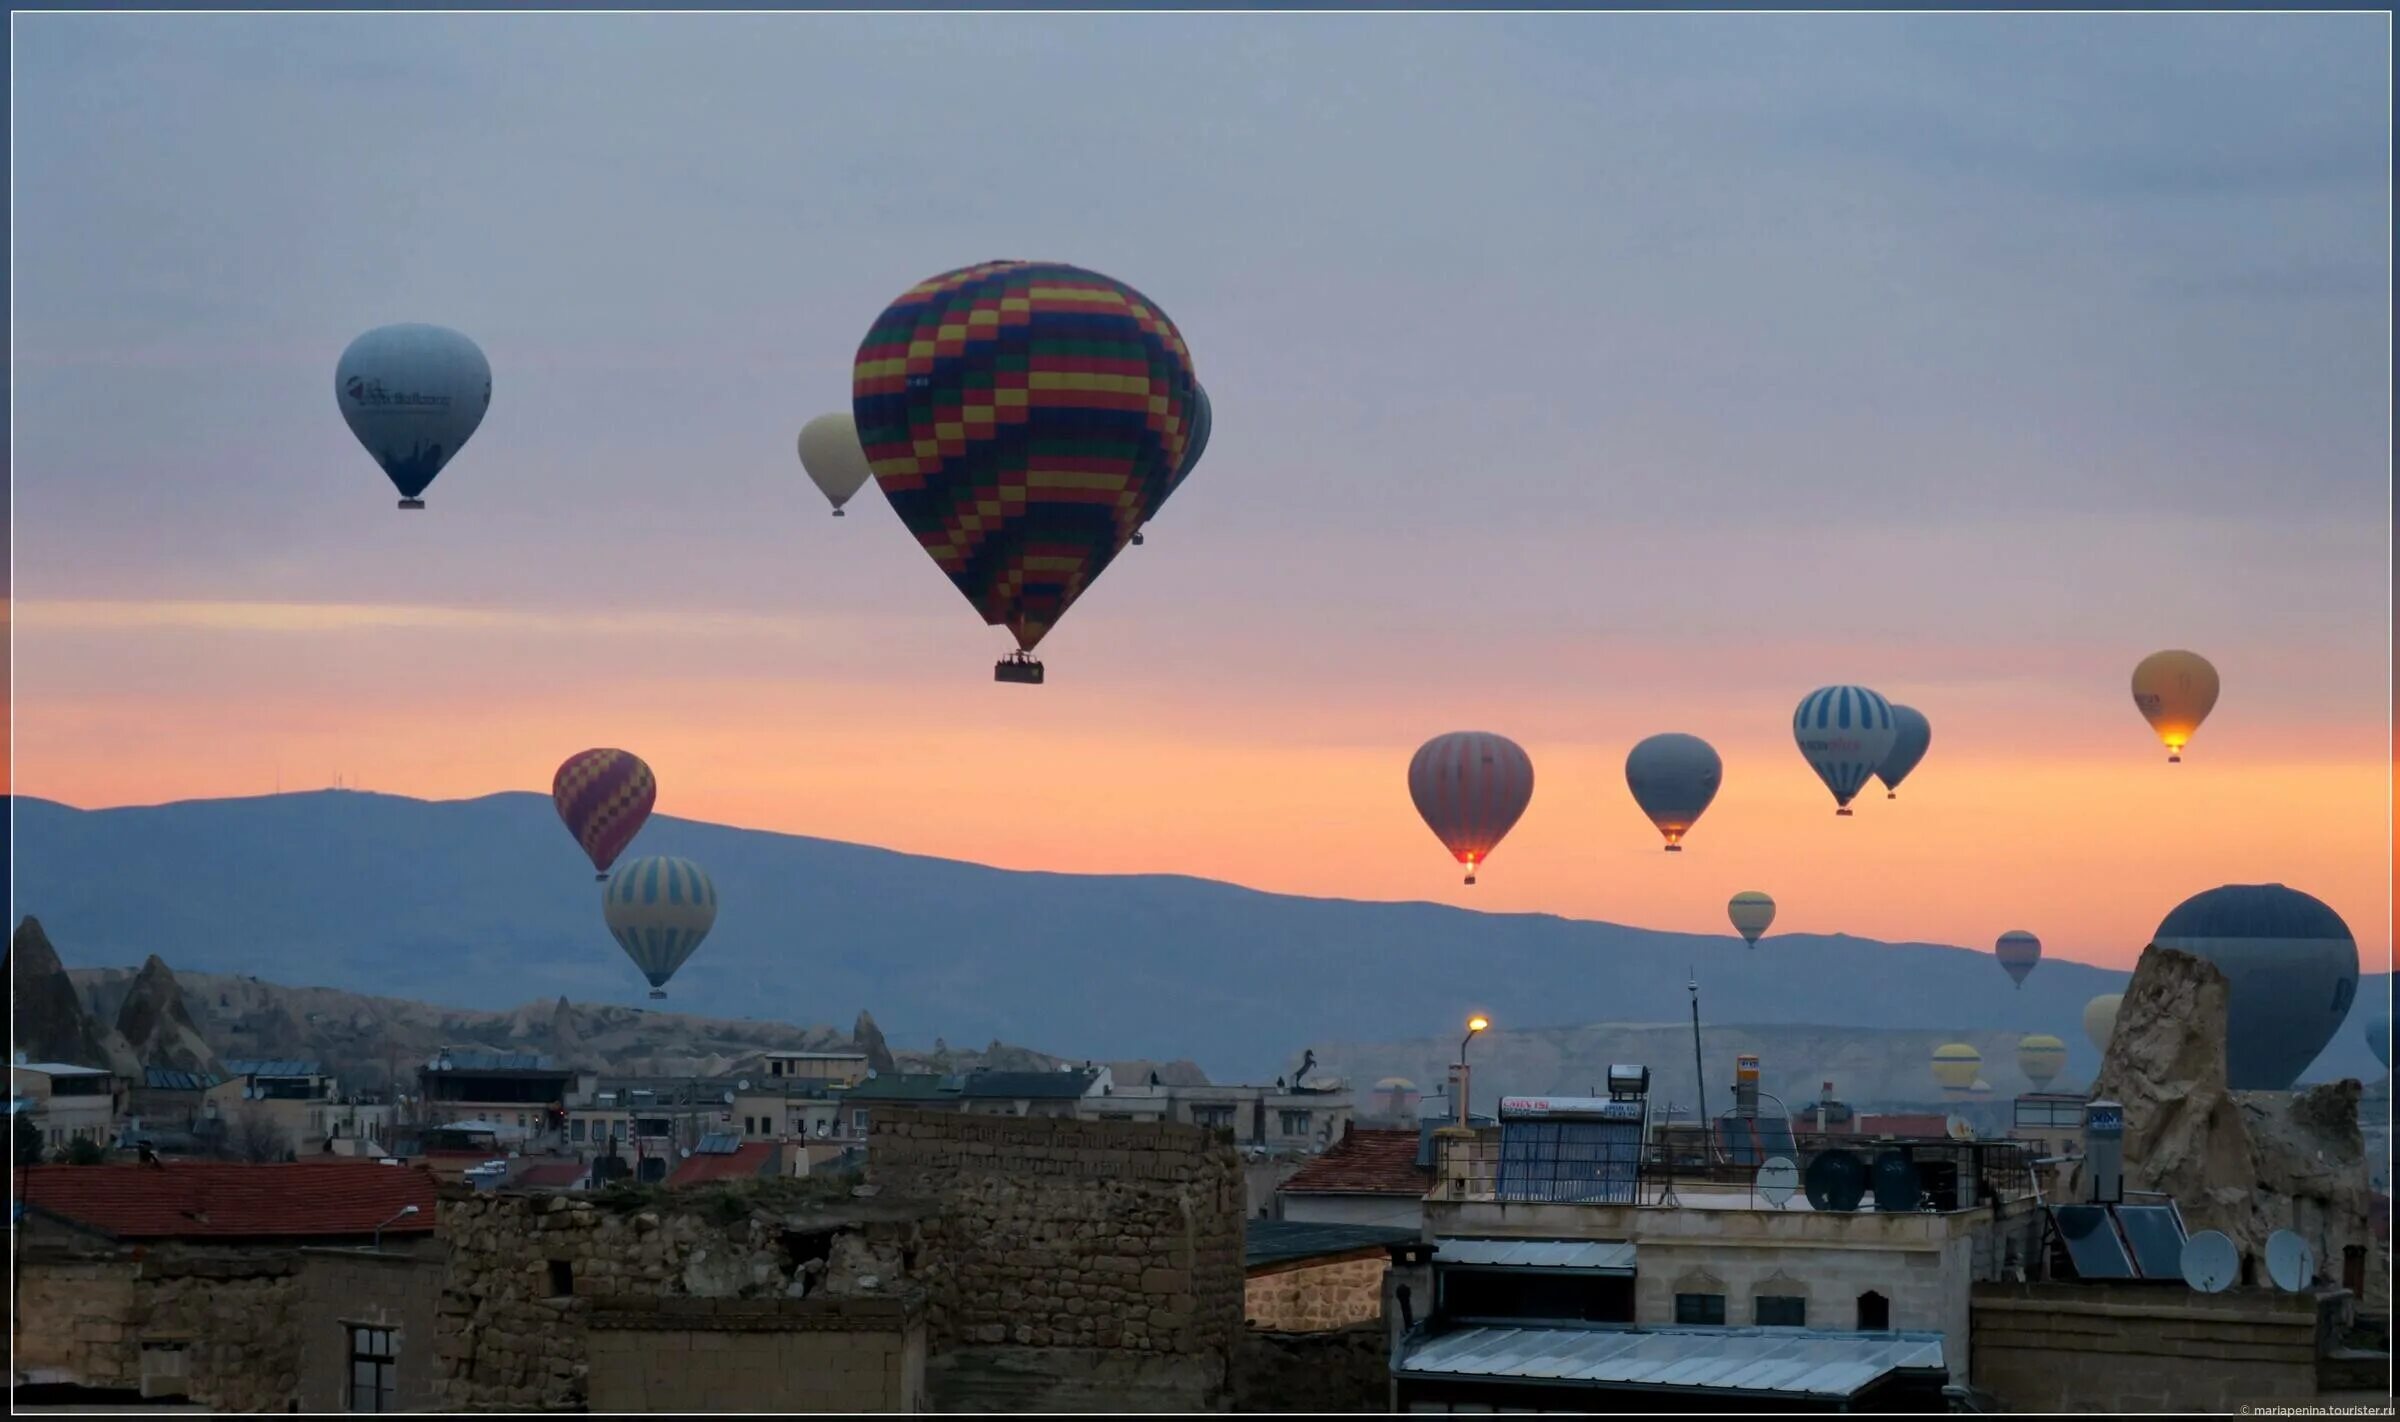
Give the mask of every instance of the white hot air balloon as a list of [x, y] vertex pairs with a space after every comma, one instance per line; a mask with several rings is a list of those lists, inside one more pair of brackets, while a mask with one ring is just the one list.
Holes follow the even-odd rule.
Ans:
[[1743, 891], [1733, 896], [1728, 905], [1729, 920], [1752, 949], [1771, 925], [1776, 913], [1776, 905], [1771, 897], [1761, 891]]
[[376, 328], [354, 339], [336, 364], [336, 401], [351, 431], [400, 492], [400, 509], [423, 509], [422, 493], [479, 427], [489, 407], [492, 385], [489, 363], [473, 341], [456, 331], [430, 325], [404, 324]]
[[717, 893], [708, 875], [689, 860], [651, 855], [620, 866], [603, 890], [604, 918], [613, 936], [651, 984], [651, 998], [665, 998], [664, 986], [708, 935], [717, 914]]
[[845, 411], [825, 414], [809, 421], [800, 432], [797, 444], [799, 457], [807, 474], [832, 504], [834, 517], [845, 517], [844, 506], [874, 475], [864, 453], [852, 413]]

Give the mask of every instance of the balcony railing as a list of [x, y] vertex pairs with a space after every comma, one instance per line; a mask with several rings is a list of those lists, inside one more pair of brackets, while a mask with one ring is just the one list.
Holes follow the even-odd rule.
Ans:
[[[1700, 1148], [1699, 1138], [1616, 1144], [1593, 1141], [1521, 1140], [1508, 1144], [1503, 1129], [1486, 1127], [1467, 1137], [1448, 1133], [1436, 1137], [1435, 1178], [1427, 1199], [1454, 1202], [1566, 1203], [1730, 1209], [1779, 1207], [1757, 1191], [1759, 1163]], [[1819, 1155], [1846, 1149], [1869, 1168], [1869, 1191], [1876, 1159], [1895, 1150], [1916, 1166], [1919, 1196], [1912, 1209], [1946, 1212], [2032, 1194], [2031, 1152], [2024, 1141], [1811, 1139], [1786, 1151], [1802, 1181]]]

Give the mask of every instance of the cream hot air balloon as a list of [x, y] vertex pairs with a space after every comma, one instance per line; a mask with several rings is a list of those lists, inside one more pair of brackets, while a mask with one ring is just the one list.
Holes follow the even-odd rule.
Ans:
[[2097, 1051], [2104, 1056], [2110, 1043], [2123, 994], [2105, 994], [2092, 998], [2082, 1012], [2082, 1024], [2087, 1036]]
[[1935, 1048], [1931, 1061], [1933, 1074], [1947, 1095], [1962, 1096], [1972, 1088], [1977, 1080], [1982, 1061], [1979, 1051], [1970, 1044], [1952, 1043]]
[[1966, 1092], [1969, 1097], [1980, 1100], [1992, 1098], [1995, 1094], [1995, 1090], [1989, 1082], [1979, 1077], [1971, 1085]]
[[2063, 1069], [2067, 1058], [2067, 1049], [2061, 1038], [2045, 1034], [2032, 1034], [2021, 1038], [2017, 1051], [2017, 1060], [2021, 1071], [2037, 1090], [2045, 1090]]
[[2182, 750], [2211, 711], [2218, 698], [2220, 687], [2218, 672], [2205, 658], [2189, 651], [2171, 650], [2154, 653], [2137, 664], [2130, 681], [2134, 702], [2170, 753], [2169, 763], [2179, 763]]
[[845, 517], [844, 504], [874, 476], [860, 442], [854, 417], [850, 412], [834, 412], [814, 418], [803, 427], [797, 441], [798, 455], [807, 474], [832, 504], [834, 517]]
[[1729, 900], [1728, 913], [1730, 921], [1747, 944], [1753, 948], [1770, 926], [1776, 914], [1776, 905], [1771, 897], [1760, 891], [1742, 891]]

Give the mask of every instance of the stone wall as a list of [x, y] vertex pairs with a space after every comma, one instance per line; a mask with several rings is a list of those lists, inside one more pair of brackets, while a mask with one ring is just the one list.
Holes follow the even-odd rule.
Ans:
[[1389, 1341], [1382, 1319], [1334, 1330], [1297, 1333], [1247, 1329], [1235, 1351], [1234, 1412], [1298, 1414], [1384, 1412], [1390, 1405]]
[[437, 1245], [421, 1253], [351, 1249], [305, 1249], [300, 1252], [296, 1325], [298, 1410], [310, 1413], [351, 1411], [350, 1330], [353, 1325], [391, 1331], [395, 1348], [391, 1410], [428, 1410], [436, 1400], [437, 1317], [446, 1258]]
[[1245, 1320], [1252, 1328], [1291, 1333], [1328, 1331], [1382, 1318], [1382, 1284], [1389, 1265], [1389, 1254], [1380, 1248], [1356, 1256], [1329, 1260], [1304, 1260], [1285, 1267], [1252, 1271], [1245, 1284]]
[[219, 1412], [285, 1411], [294, 1397], [296, 1374], [294, 1258], [290, 1251], [189, 1250], [168, 1246], [133, 1255], [95, 1252], [79, 1256], [35, 1248], [20, 1253], [15, 1368], [27, 1381], [143, 1391], [162, 1398], [180, 1396]]
[[2009, 1411], [2065, 1413], [2228, 1413], [2263, 1404], [2305, 1403], [2315, 1396], [2319, 1302], [2310, 1296], [2251, 1290], [2205, 1295], [2180, 1287], [2080, 1283], [1978, 1285], [1972, 1294], [1973, 1381]]
[[870, 1413], [926, 1410], [926, 1344], [920, 1299], [819, 1297], [799, 1299], [675, 1299], [600, 1302], [589, 1318], [589, 1398], [592, 1411], [609, 1413], [772, 1412]]
[[1088, 1401], [1119, 1410], [1222, 1410], [1230, 1402], [1231, 1354], [1242, 1329], [1244, 1180], [1237, 1156], [1225, 1135], [1192, 1126], [1047, 1118], [1002, 1118], [879, 1109], [872, 1123], [868, 1172], [882, 1198], [928, 1206], [920, 1279], [929, 1290], [930, 1385], [936, 1409], [1073, 1410]]
[[649, 1299], [786, 1299], [877, 1295], [899, 1288], [908, 1259], [918, 1247], [916, 1220], [908, 1209], [812, 1206], [795, 1212], [764, 1198], [713, 1188], [672, 1193], [646, 1205], [614, 1205], [603, 1196], [445, 1190], [440, 1208], [451, 1251], [436, 1327], [442, 1404], [448, 1410], [583, 1410], [590, 1406], [590, 1320], [593, 1303]]

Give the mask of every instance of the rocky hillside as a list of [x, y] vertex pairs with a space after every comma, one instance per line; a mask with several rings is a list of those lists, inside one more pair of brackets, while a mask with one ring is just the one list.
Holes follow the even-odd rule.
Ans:
[[222, 1075], [223, 1067], [211, 1045], [192, 1020], [176, 976], [160, 957], [152, 954], [134, 978], [116, 1013], [116, 1028], [136, 1058], [146, 1067], [162, 1067]]
[[102, 1066], [127, 1074], [137, 1070], [141, 1063], [123, 1037], [102, 1028], [84, 1011], [77, 991], [38, 919], [28, 916], [18, 925], [9, 949], [9, 982], [12, 1000], [12, 1039], [16, 1050], [32, 1061]]

